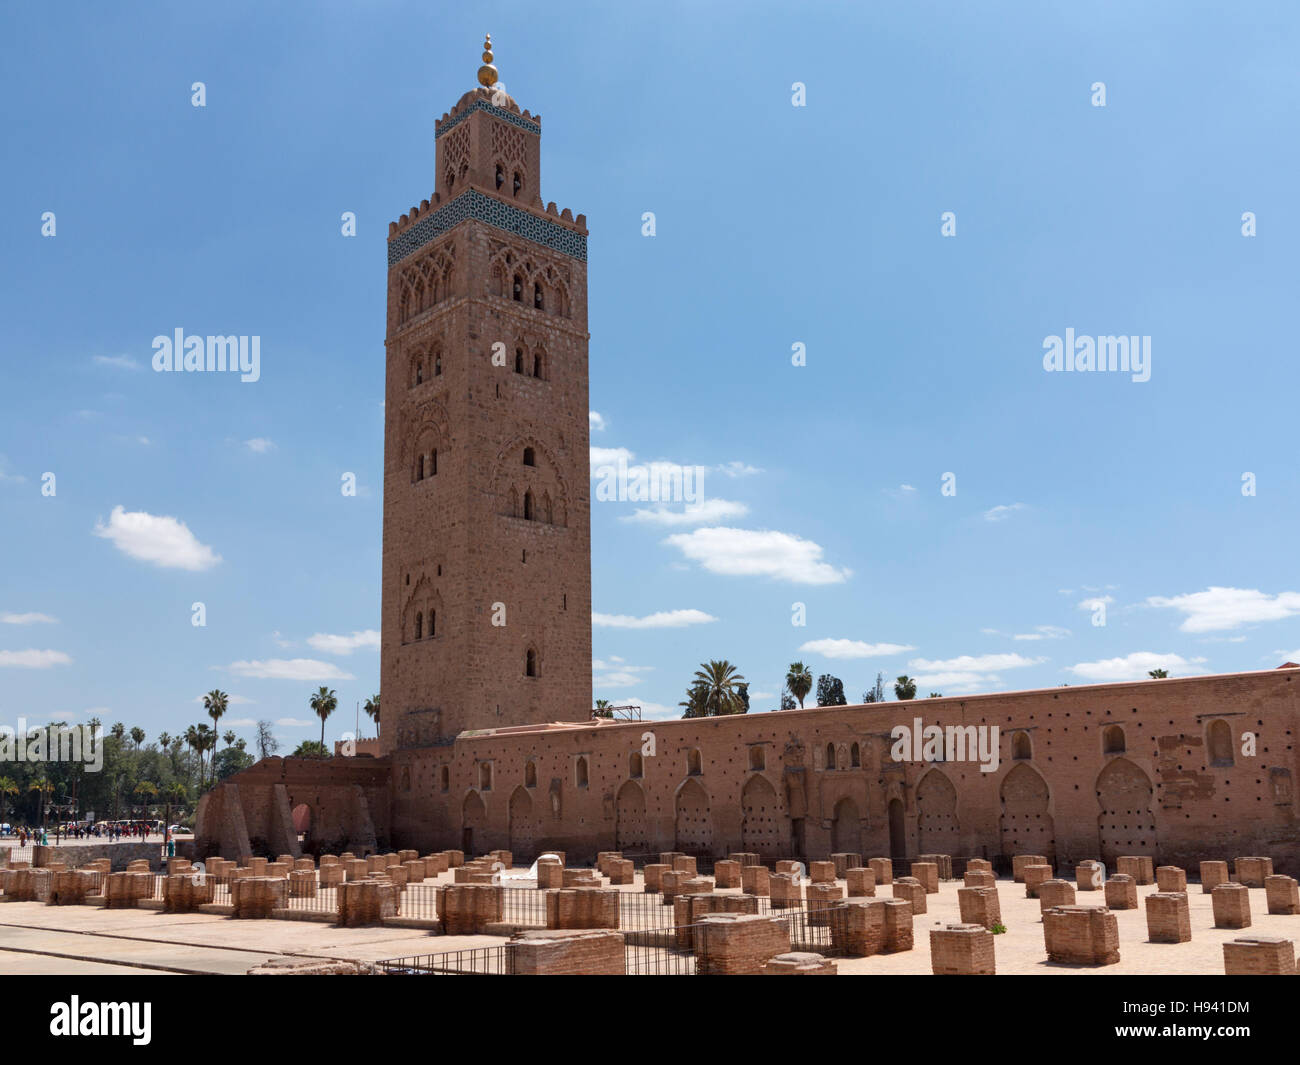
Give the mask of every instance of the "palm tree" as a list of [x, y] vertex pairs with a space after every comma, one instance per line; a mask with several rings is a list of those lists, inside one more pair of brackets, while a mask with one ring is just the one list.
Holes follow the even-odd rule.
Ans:
[[46, 806], [49, 796], [53, 791], [55, 785], [43, 774], [32, 780], [28, 788], [28, 792], [39, 792], [39, 798], [41, 825], [42, 831], [45, 827], [46, 815]]
[[205, 695], [203, 700], [205, 709], [213, 723], [212, 728], [215, 735], [219, 720], [227, 710], [229, 698], [227, 694], [219, 690], [215, 689]]
[[146, 816], [146, 806], [149, 799], [156, 797], [158, 793], [158, 789], [156, 785], [150, 781], [140, 781], [135, 787], [133, 792], [139, 802], [141, 809], [141, 820], [144, 820]]
[[146, 736], [145, 730], [138, 726], [130, 728], [130, 735], [135, 746], [135, 751], [138, 753]]
[[186, 789], [183, 783], [179, 781], [174, 781], [162, 790], [166, 801], [166, 828], [169, 829], [172, 822], [172, 809], [173, 803], [180, 804], [184, 803], [187, 796]]
[[592, 717], [612, 718], [613, 714], [609, 708], [611, 704], [608, 699], [596, 699]]
[[696, 679], [687, 690], [687, 699], [677, 704], [684, 708], [683, 718], [695, 718], [707, 716], [707, 709], [705, 701], [706, 684]]
[[736, 668], [726, 660], [711, 660], [706, 664], [702, 663], [695, 675], [696, 681], [703, 689], [703, 700], [706, 716], [720, 716], [736, 712], [740, 702], [736, 685], [744, 682], [745, 678], [737, 673]]
[[1168, 677], [1167, 670], [1159, 668], [1150, 670], [1148, 675], [1152, 679], [1163, 679]]
[[789, 668], [786, 679], [786, 684], [792, 696], [798, 700], [799, 705], [802, 709], [804, 700], [813, 687], [813, 679], [810, 669], [801, 662], [794, 662]]
[[379, 735], [380, 721], [380, 693], [376, 693], [363, 704], [363, 709], [375, 724], [377, 737]]
[[917, 688], [915, 680], [905, 675], [897, 677], [894, 687], [896, 697], [900, 700], [910, 700], [915, 698]]
[[17, 783], [11, 778], [6, 775], [0, 778], [0, 822], [4, 821], [5, 808], [8, 798], [19, 794], [20, 789]]
[[321, 747], [324, 748], [325, 721], [337, 707], [336, 693], [322, 685], [317, 692], [311, 697], [309, 702], [312, 709], [321, 720]]

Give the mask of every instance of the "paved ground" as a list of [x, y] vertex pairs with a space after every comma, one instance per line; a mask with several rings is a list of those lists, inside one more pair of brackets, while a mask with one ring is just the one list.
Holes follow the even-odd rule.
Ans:
[[[329, 958], [371, 961], [392, 957], [496, 946], [505, 940], [494, 936], [436, 936], [425, 930], [387, 927], [343, 928], [320, 922], [276, 920], [241, 920], [209, 914], [167, 914], [151, 909], [107, 910], [97, 906], [53, 906], [32, 902], [0, 903], [0, 973], [242, 973], [275, 957]], [[1300, 940], [1300, 916], [1268, 915], [1263, 889], [1250, 890], [1253, 924], [1246, 930], [1214, 929], [1210, 897], [1196, 883], [1188, 886], [1193, 941], [1177, 945], [1148, 943], [1144, 908], [1117, 912], [1121, 959], [1118, 965], [1087, 969], [1047, 963], [1038, 900], [1026, 898], [1023, 886], [1005, 878], [997, 883], [1005, 932], [995, 938], [997, 968], [1000, 974], [1223, 974], [1222, 943], [1240, 935], [1261, 934]], [[914, 950], [862, 959], [837, 958], [841, 974], [930, 973], [929, 929], [960, 920], [956, 893], [961, 881], [942, 882], [938, 894], [927, 895], [927, 913], [914, 917]], [[1102, 892], [1077, 892], [1078, 905], [1102, 905]], [[640, 876], [621, 890], [641, 893]], [[1139, 887], [1140, 904], [1156, 887]], [[450, 872], [437, 878], [439, 883], [452, 881]]]

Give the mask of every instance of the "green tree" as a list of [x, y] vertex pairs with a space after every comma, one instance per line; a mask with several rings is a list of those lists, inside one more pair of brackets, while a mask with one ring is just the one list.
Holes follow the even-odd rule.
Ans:
[[146, 737], [145, 729], [137, 726], [130, 729], [130, 735], [135, 747], [135, 751], [139, 752]]
[[1158, 668], [1156, 669], [1150, 670], [1148, 674], [1151, 679], [1164, 679], [1168, 677], [1167, 670]]
[[798, 705], [794, 697], [790, 692], [787, 686], [781, 691], [779, 710], [786, 711], [795, 709]]
[[363, 709], [375, 724], [376, 732], [376, 736], [379, 737], [380, 723], [380, 693], [376, 693], [371, 697], [367, 699], [363, 705]]
[[208, 715], [213, 720], [212, 728], [215, 735], [218, 728], [220, 719], [228, 710], [229, 696], [218, 689], [214, 689], [205, 695], [203, 700], [205, 709]]
[[593, 711], [593, 717], [600, 717], [610, 719], [613, 717], [613, 712], [610, 708], [610, 701], [606, 699], [597, 699], [595, 702], [595, 707]]
[[705, 700], [707, 688], [703, 682], [694, 681], [687, 690], [687, 699], [677, 704], [684, 708], [683, 718], [695, 718], [707, 716]]
[[0, 822], [5, 821], [5, 814], [7, 805], [10, 798], [19, 794], [20, 790], [18, 783], [8, 776], [0, 777]]
[[705, 716], [721, 716], [739, 712], [741, 703], [735, 685], [744, 682], [744, 677], [738, 674], [736, 667], [726, 660], [711, 660], [707, 663], [703, 663], [695, 675], [695, 682], [703, 686], [703, 703], [705, 710]]
[[817, 683], [817, 703], [818, 707], [847, 705], [847, 700], [844, 693], [842, 680], [827, 673], [819, 677]]
[[309, 758], [329, 758], [330, 754], [323, 742], [308, 740], [301, 743], [293, 753], [292, 757]]
[[317, 692], [313, 694], [309, 701], [311, 708], [321, 720], [321, 733], [320, 746], [324, 749], [325, 723], [327, 718], [333, 713], [337, 706], [337, 700], [336, 693], [322, 685]]
[[803, 708], [804, 699], [812, 689], [813, 679], [811, 672], [802, 662], [795, 662], [790, 665], [786, 678], [786, 686], [793, 697], [798, 701], [799, 707]]
[[151, 799], [156, 798], [158, 794], [158, 788], [153, 782], [145, 780], [137, 783], [133, 791], [141, 810], [141, 820], [145, 819], [147, 815], [145, 807]]
[[896, 697], [900, 700], [910, 700], [915, 698], [917, 688], [915, 680], [905, 675], [897, 677], [894, 687]]

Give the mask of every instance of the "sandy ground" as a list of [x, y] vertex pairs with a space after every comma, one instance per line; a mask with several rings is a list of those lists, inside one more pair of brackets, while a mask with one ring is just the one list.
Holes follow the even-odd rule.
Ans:
[[[386, 927], [342, 928], [316, 921], [240, 920], [212, 914], [166, 914], [150, 909], [107, 910], [97, 906], [51, 906], [34, 902], [0, 903], [0, 973], [139, 974], [152, 972], [238, 974], [274, 958], [339, 958], [365, 961], [500, 945], [505, 939], [495, 936], [441, 936], [422, 929]], [[1253, 924], [1247, 930], [1215, 929], [1210, 897], [1196, 883], [1189, 886], [1192, 941], [1180, 945], [1148, 942], [1144, 908], [1117, 912], [1121, 960], [1117, 965], [1093, 968], [1051, 964], [1046, 961], [1039, 902], [1025, 896], [1024, 886], [1005, 878], [997, 883], [1005, 932], [994, 939], [999, 974], [1223, 974], [1222, 944], [1244, 934], [1300, 938], [1300, 916], [1268, 915], [1263, 889], [1250, 889]], [[961, 881], [942, 882], [938, 893], [927, 896], [927, 913], [914, 917], [914, 950], [866, 958], [836, 958], [840, 974], [930, 974], [929, 930], [959, 921], [957, 894]], [[1103, 893], [1077, 892], [1079, 905], [1103, 905]], [[619, 890], [642, 893], [640, 874], [636, 882]], [[1139, 903], [1157, 887], [1139, 887]], [[452, 873], [436, 877], [436, 883], [452, 882]]]

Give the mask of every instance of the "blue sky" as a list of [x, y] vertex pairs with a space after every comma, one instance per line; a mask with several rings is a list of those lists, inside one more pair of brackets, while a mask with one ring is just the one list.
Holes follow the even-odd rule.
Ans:
[[[386, 225], [433, 191], [433, 121], [474, 85], [481, 34], [492, 32], [502, 81], [520, 105], [544, 116], [542, 197], [588, 215], [594, 463], [619, 455], [706, 469], [701, 507], [592, 504], [595, 694], [669, 715], [701, 659], [728, 657], [750, 681], [757, 709], [773, 707], [792, 659], [841, 677], [853, 701], [883, 672], [949, 694], [1141, 677], [1156, 664], [1176, 675], [1268, 668], [1300, 655], [1295, 420], [1283, 411], [1294, 355], [1299, 13], [1283, 2], [1228, 13], [1209, 4], [681, 4], [474, 5], [374, 4], [53, 5], [5, 10], [0, 77], [6, 165], [0, 173], [0, 549], [0, 720], [101, 717], [158, 732], [201, 720], [200, 693], [219, 686], [236, 697], [227, 721], [273, 720], [289, 745], [318, 734], [306, 698], [322, 682], [341, 697], [329, 736], [353, 727], [355, 703], [378, 689]], [[152, 338], [176, 330], [261, 337], [261, 379], [152, 372]], [[1045, 371], [1044, 340], [1073, 333], [1151, 337], [1151, 375]], [[340, 235], [341, 212], [356, 212], [357, 236]], [[205, 82], [206, 107], [191, 106], [193, 82]]]

